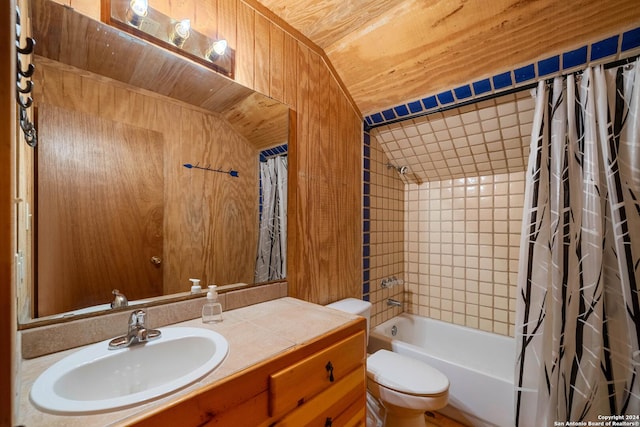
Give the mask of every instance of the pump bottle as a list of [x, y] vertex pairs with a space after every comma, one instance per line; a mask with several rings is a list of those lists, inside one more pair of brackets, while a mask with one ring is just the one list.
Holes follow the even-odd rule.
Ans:
[[206, 301], [202, 309], [202, 319], [203, 323], [217, 323], [222, 321], [222, 307], [218, 300], [217, 289], [216, 291], [217, 285], [209, 285], [208, 287], [209, 289], [207, 293]]
[[202, 289], [200, 285], [200, 281], [201, 280], [192, 278], [188, 280], [191, 282], [191, 288], [190, 292], [193, 294], [200, 293]]

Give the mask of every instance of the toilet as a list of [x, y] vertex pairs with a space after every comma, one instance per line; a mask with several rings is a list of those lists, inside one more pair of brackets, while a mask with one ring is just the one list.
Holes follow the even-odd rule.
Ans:
[[[424, 413], [444, 408], [448, 401], [449, 380], [446, 376], [436, 369], [418, 360], [383, 349], [372, 354], [367, 357], [367, 389], [384, 407], [386, 413], [384, 423], [385, 427], [423, 427], [427, 426]], [[369, 329], [371, 306], [370, 302], [352, 298], [348, 298], [326, 305], [331, 308], [365, 317], [367, 322], [367, 342]]]

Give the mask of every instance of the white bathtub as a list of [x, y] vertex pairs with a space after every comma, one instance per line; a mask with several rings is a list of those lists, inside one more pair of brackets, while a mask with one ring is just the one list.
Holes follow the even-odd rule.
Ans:
[[[409, 314], [402, 314], [372, 329], [370, 334], [368, 351], [371, 353], [383, 348], [421, 360], [444, 373], [450, 380], [449, 405], [440, 412], [465, 424], [476, 426], [493, 426], [508, 427], [513, 425], [515, 340], [512, 338]], [[396, 327], [396, 335], [392, 336], [392, 327]]]

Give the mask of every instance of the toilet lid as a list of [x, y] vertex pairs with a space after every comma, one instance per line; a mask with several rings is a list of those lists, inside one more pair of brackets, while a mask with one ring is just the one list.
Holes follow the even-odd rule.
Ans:
[[386, 350], [380, 350], [367, 358], [367, 376], [372, 380], [385, 387], [409, 394], [422, 395], [436, 395], [447, 391], [449, 387], [449, 381], [447, 377], [439, 371], [423, 362], [403, 355]]

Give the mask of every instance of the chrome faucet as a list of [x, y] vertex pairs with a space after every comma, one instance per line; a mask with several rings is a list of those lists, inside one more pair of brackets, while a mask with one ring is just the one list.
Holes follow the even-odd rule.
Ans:
[[401, 302], [391, 298], [388, 298], [387, 301], [387, 305], [389, 306], [393, 306], [402, 307], [402, 303]]
[[128, 326], [128, 330], [126, 335], [120, 336], [115, 338], [109, 342], [109, 349], [111, 350], [125, 348], [137, 344], [153, 340], [159, 338], [161, 335], [161, 331], [154, 329], [147, 329], [145, 322], [146, 312], [140, 309], [132, 312], [129, 319]]
[[128, 306], [128, 301], [125, 295], [121, 293], [120, 292], [119, 290], [115, 289], [111, 292], [114, 296], [114, 300], [110, 304], [112, 309], [115, 308], [125, 307]]

